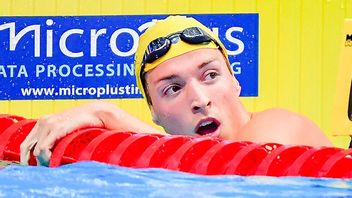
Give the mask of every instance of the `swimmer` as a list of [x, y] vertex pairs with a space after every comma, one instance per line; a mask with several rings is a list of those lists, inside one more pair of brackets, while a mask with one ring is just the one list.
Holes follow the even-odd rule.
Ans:
[[113, 104], [102, 101], [97, 101], [72, 108], [60, 113], [45, 116], [40, 119], [20, 146], [22, 164], [28, 164], [30, 150], [34, 147], [34, 155], [45, 161], [50, 159], [51, 149], [56, 140], [79, 128], [86, 127], [104, 127], [111, 130], [129, 131], [168, 134], [178, 134], [194, 136], [211, 136], [233, 141], [272, 142], [291, 145], [308, 145], [316, 147], [325, 146], [332, 146], [332, 144], [316, 124], [301, 115], [283, 109], [273, 108], [258, 112], [248, 112], [240, 100], [241, 87], [230, 68], [226, 49], [217, 36], [204, 26], [193, 18], [181, 16], [171, 16], [158, 21], [141, 35], [135, 58], [135, 72], [137, 84], [148, 103], [154, 123], [161, 126], [165, 131], [160, 131], [134, 117]]

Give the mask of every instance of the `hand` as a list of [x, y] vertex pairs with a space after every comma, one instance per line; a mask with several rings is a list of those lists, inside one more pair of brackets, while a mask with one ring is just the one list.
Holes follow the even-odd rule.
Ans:
[[96, 114], [96, 110], [101, 106], [100, 102], [92, 102], [94, 103], [85, 104], [65, 111], [60, 113], [51, 115], [47, 115], [39, 119], [31, 131], [23, 142], [20, 146], [20, 158], [21, 164], [28, 165], [29, 156], [32, 148], [35, 147], [33, 153], [37, 160], [37, 164], [46, 165], [50, 158], [51, 154], [50, 150], [56, 141], [71, 132], [77, 129], [84, 127], [104, 127], [104, 123], [99, 118]]
[[42, 165], [47, 165], [51, 155], [51, 149], [57, 140], [65, 136], [75, 130], [85, 127], [99, 127], [111, 130], [128, 131], [152, 133], [165, 134], [165, 133], [156, 129], [134, 117], [113, 104], [101, 101], [97, 101], [82, 105], [81, 105], [57, 114], [49, 115], [40, 118], [29, 134], [20, 146], [20, 158], [21, 164], [28, 165], [28, 162], [31, 149], [34, 147], [33, 153], [37, 160], [37, 164]]

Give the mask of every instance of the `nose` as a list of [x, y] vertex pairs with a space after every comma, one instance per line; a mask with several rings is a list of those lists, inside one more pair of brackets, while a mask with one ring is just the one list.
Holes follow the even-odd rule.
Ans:
[[196, 85], [198, 84], [194, 83], [189, 86], [189, 90], [188, 90], [191, 103], [191, 108], [193, 113], [204, 112], [206, 112], [211, 106], [211, 100], [209, 96], [205, 90], [203, 89], [201, 85]]

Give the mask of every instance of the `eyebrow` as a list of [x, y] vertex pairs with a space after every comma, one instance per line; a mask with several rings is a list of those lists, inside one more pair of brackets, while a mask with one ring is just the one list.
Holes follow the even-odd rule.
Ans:
[[165, 81], [173, 79], [178, 77], [179, 76], [172, 74], [174, 75], [166, 76], [158, 80], [157, 83], [163, 81]]
[[[166, 81], [174, 79], [178, 77], [178, 75], [172, 74], [173, 75], [166, 76], [158, 80], [157, 79], [157, 83], [164, 81]], [[202, 63], [203, 64], [198, 65], [198, 68], [199, 70], [203, 68], [215, 60], [215, 58], [211, 58], [207, 60]]]
[[198, 66], [198, 68], [199, 70], [205, 67], [206, 66], [210, 63], [216, 60], [214, 59], [216, 58], [209, 58], [209, 59], [205, 61], [201, 64]]

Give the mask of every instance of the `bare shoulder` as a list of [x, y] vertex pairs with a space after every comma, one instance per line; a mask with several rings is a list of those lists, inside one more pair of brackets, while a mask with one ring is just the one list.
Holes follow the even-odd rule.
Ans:
[[314, 124], [312, 121], [300, 114], [286, 110], [286, 109], [275, 108], [271, 108], [261, 112], [255, 113], [253, 115], [253, 121], [257, 122], [261, 122], [268, 123], [268, 121], [275, 121], [275, 125], [276, 127], [280, 127], [284, 126], [285, 128], [289, 126], [292, 130], [298, 127], [302, 127], [304, 125], [309, 125]]
[[276, 142], [284, 144], [297, 145], [326, 146], [333, 146], [328, 139], [316, 124], [308, 118], [297, 113], [291, 112], [287, 110], [278, 108], [273, 108], [261, 112], [253, 113], [250, 121], [244, 126], [240, 132], [239, 139], [243, 140], [259, 142]]
[[272, 108], [259, 112], [253, 113], [253, 118], [257, 119], [261, 119], [269, 117], [271, 118], [282, 119], [288, 119], [286, 118], [294, 119], [298, 119], [298, 117], [303, 117], [298, 114], [290, 111], [289, 111], [285, 109], [277, 108]]

